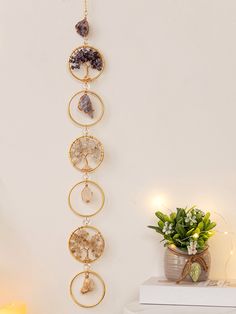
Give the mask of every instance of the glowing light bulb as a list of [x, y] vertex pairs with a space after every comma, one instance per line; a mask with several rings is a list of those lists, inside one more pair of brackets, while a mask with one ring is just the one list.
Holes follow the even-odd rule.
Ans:
[[163, 209], [163, 208], [165, 205], [165, 198], [161, 195], [157, 195], [153, 197], [151, 201], [151, 205], [155, 210], [159, 210]]

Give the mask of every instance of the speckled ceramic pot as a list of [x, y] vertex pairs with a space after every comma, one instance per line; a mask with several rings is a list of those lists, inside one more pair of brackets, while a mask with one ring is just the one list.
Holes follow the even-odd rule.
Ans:
[[[171, 281], [178, 281], [182, 276], [182, 272], [185, 265], [188, 260], [188, 253], [185, 251], [180, 250], [180, 249], [175, 247], [174, 249], [176, 252], [181, 254], [181, 256], [177, 255], [173, 251], [166, 248], [164, 264], [165, 274], [166, 278]], [[205, 281], [208, 279], [209, 275], [211, 260], [209, 249], [207, 249], [201, 256], [205, 261], [208, 267], [209, 268], [205, 271], [204, 269], [201, 269], [201, 274], [198, 280], [199, 282], [201, 281]], [[192, 281], [192, 279], [188, 274], [185, 279], [182, 280], [184, 281]]]

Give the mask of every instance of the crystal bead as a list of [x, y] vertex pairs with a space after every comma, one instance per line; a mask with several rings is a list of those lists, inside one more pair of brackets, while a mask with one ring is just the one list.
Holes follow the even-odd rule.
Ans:
[[82, 200], [86, 203], [90, 203], [92, 201], [93, 193], [89, 187], [87, 183], [81, 193]]

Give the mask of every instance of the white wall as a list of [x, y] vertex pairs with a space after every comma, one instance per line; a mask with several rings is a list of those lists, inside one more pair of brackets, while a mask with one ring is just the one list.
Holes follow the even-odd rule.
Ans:
[[[81, 132], [67, 119], [67, 101], [81, 86], [67, 72], [66, 61], [72, 49], [81, 42], [74, 30], [74, 24], [81, 18], [82, 0], [24, 0], [18, 1], [0, 0], [0, 27], [1, 36], [0, 67], [1, 83], [0, 142], [1, 148], [0, 183], [0, 303], [18, 299], [26, 301], [29, 305], [29, 313], [40, 314], [108, 313], [121, 314], [122, 307], [137, 296], [138, 285], [149, 276], [155, 274], [161, 275], [163, 250], [159, 243], [159, 237], [145, 226], [154, 221], [151, 199], [154, 195], [165, 194], [167, 208], [196, 204], [200, 207], [218, 211], [234, 226], [236, 219], [235, 203], [236, 163], [235, 131], [236, 77], [236, 49], [235, 40], [236, 18], [236, 2], [232, 0], [148, 0], [90, 1], [89, 7], [91, 24], [93, 29], [91, 42], [104, 52], [107, 66], [103, 76], [93, 84], [92, 88], [102, 96], [106, 105], [106, 115], [103, 121], [91, 131], [105, 144], [106, 156], [104, 163], [92, 177], [104, 187], [107, 197], [105, 210], [94, 219], [94, 224], [100, 228], [107, 240], [106, 254], [93, 266], [107, 281], [108, 291], [105, 301], [96, 309], [88, 311], [75, 307], [68, 294], [68, 284], [73, 275], [83, 268], [71, 257], [67, 249], [67, 237], [81, 222], [69, 210], [67, 204], [67, 193], [69, 188], [82, 177], [71, 165], [67, 157], [68, 146]], [[222, 276], [224, 266], [219, 263], [224, 247], [228, 246], [220, 236], [219, 245], [213, 240], [214, 255], [213, 276]], [[236, 269], [230, 267], [230, 275], [236, 277]]]

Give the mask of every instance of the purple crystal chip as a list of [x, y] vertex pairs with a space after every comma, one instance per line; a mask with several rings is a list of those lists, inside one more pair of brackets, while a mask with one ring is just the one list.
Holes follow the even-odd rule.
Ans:
[[78, 22], [75, 26], [77, 33], [83, 37], [84, 37], [88, 36], [89, 32], [89, 24], [86, 18], [85, 17], [82, 21]]
[[76, 50], [70, 58], [69, 61], [71, 65], [71, 69], [73, 70], [76, 69], [80, 69], [80, 66], [84, 63], [90, 63], [92, 69], [97, 69], [95, 70], [101, 71], [103, 68], [103, 62], [102, 57], [99, 52], [92, 48], [81, 48], [78, 50]]

